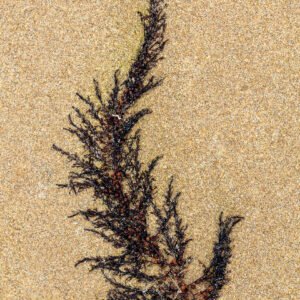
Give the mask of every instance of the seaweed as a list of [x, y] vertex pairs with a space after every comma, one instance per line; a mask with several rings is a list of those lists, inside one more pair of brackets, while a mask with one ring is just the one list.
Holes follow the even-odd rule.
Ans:
[[[92, 191], [93, 197], [97, 204], [96, 208], [78, 211], [69, 217], [82, 216], [91, 226], [86, 230], [98, 236], [117, 250], [115, 255], [86, 257], [76, 263], [77, 266], [88, 262], [92, 271], [99, 270], [112, 287], [107, 295], [107, 299], [115, 300], [138, 299], [198, 299], [208, 300], [217, 299], [223, 286], [227, 283], [227, 267], [232, 253], [230, 236], [232, 229], [243, 218], [239, 216], [231, 216], [224, 219], [220, 214], [218, 237], [213, 249], [213, 256], [208, 266], [204, 268], [202, 275], [192, 282], [188, 283], [185, 278], [193, 257], [187, 257], [186, 250], [191, 240], [187, 235], [187, 228], [179, 214], [178, 207], [181, 194], [175, 191], [173, 177], [169, 180], [164, 197], [159, 201], [153, 172], [161, 157], [156, 157], [146, 165], [140, 161], [140, 130], [135, 129], [138, 122], [152, 111], [146, 107], [138, 111], [133, 111], [134, 106], [145, 94], [161, 85], [164, 79], [149, 74], [162, 58], [162, 52], [167, 42], [165, 38], [166, 25], [165, 0], [149, 0], [149, 7], [146, 14], [139, 13], [144, 32], [144, 39], [124, 80], [121, 81], [119, 69], [114, 73], [114, 85], [108, 97], [103, 98], [99, 82], [94, 79], [95, 98], [85, 97], [78, 93], [78, 98], [87, 105], [85, 112], [74, 106], [75, 118], [69, 115], [69, 127], [64, 129], [78, 139], [84, 150], [79, 154], [66, 151], [53, 144], [53, 148], [69, 160], [71, 167], [67, 183], [59, 184], [59, 187], [68, 189], [75, 194], [88, 190]], [[154, 219], [154, 228], [150, 229], [150, 218]]]

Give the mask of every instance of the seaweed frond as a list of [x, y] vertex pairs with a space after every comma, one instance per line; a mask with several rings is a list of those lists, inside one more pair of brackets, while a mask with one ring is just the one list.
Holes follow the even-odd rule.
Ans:
[[[161, 157], [156, 157], [145, 166], [140, 160], [140, 130], [135, 130], [136, 125], [151, 112], [147, 107], [136, 112], [132, 109], [142, 96], [162, 84], [163, 80], [150, 74], [152, 70], [162, 58], [162, 52], [165, 46], [166, 17], [164, 0], [149, 0], [149, 8], [146, 15], [139, 13], [144, 30], [144, 40], [124, 80], [121, 80], [118, 69], [114, 75], [114, 83], [111, 93], [104, 100], [99, 82], [94, 79], [95, 100], [77, 93], [78, 98], [87, 106], [85, 112], [73, 106], [74, 116], [69, 115], [69, 127], [64, 129], [78, 139], [83, 148], [82, 153], [71, 153], [53, 144], [53, 148], [68, 159], [72, 168], [66, 183], [58, 185], [76, 194], [88, 190], [92, 191], [98, 208], [82, 210], [75, 213], [70, 217], [81, 216], [91, 225], [87, 231], [101, 238], [118, 250], [116, 255], [86, 257], [77, 262], [76, 266], [86, 263], [90, 265], [91, 271], [100, 270], [112, 287], [107, 296], [110, 300], [143, 299], [201, 299], [206, 300], [217, 299], [222, 288], [227, 281], [227, 266], [231, 256], [230, 235], [233, 228], [241, 219], [239, 216], [220, 218], [218, 239], [213, 250], [213, 257], [208, 267], [204, 268], [203, 275], [190, 284], [185, 278], [192, 258], [186, 256], [186, 250], [191, 240], [187, 235], [187, 231], [178, 209], [181, 193], [174, 191], [174, 179], [170, 179], [163, 200], [157, 200], [155, 180], [153, 172]], [[155, 219], [155, 228], [150, 231], [150, 215]]]

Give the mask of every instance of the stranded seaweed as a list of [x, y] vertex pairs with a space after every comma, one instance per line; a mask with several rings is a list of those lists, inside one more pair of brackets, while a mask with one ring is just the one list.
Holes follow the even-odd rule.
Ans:
[[[161, 85], [162, 80], [148, 74], [162, 58], [161, 54], [166, 44], [165, 36], [166, 24], [165, 4], [163, 0], [151, 0], [147, 15], [139, 14], [144, 30], [144, 40], [124, 80], [120, 81], [119, 70], [114, 73], [114, 86], [111, 93], [107, 99], [103, 99], [98, 81], [94, 81], [96, 101], [78, 94], [77, 95], [88, 107], [84, 112], [73, 106], [77, 122], [69, 115], [69, 128], [65, 129], [78, 138], [84, 148], [83, 154], [70, 153], [55, 145], [52, 146], [72, 163], [72, 170], [69, 174], [68, 182], [59, 186], [70, 190], [76, 194], [91, 188], [99, 208], [78, 211], [70, 217], [81, 215], [90, 223], [91, 228], [87, 230], [99, 236], [119, 251], [117, 255], [90, 257], [84, 258], [75, 264], [89, 263], [92, 270], [101, 270], [106, 280], [112, 285], [112, 289], [108, 292], [107, 299], [115, 300], [138, 299], [190, 299], [207, 300], [218, 299], [220, 291], [227, 281], [227, 266], [231, 257], [230, 234], [233, 228], [242, 218], [238, 216], [224, 218], [220, 214], [218, 237], [213, 249], [213, 258], [199, 278], [192, 282], [186, 282], [187, 269], [193, 258], [186, 256], [186, 249], [190, 241], [186, 234], [186, 228], [178, 212], [178, 204], [180, 193], [174, 191], [173, 178], [170, 180], [162, 203], [156, 200], [156, 189], [153, 171], [161, 157], [156, 157], [145, 168], [139, 158], [140, 148], [140, 130], [134, 130], [136, 124], [145, 116], [152, 112], [146, 108], [133, 113], [131, 109], [144, 94]], [[155, 231], [149, 229], [149, 215], [155, 218]]]

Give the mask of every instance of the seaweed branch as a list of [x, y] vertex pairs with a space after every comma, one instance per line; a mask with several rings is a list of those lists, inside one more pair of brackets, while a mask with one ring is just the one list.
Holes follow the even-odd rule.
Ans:
[[[166, 25], [165, 0], [149, 0], [148, 14], [139, 13], [144, 32], [144, 40], [124, 80], [120, 79], [119, 70], [114, 73], [114, 85], [108, 99], [103, 99], [100, 84], [94, 79], [95, 101], [78, 93], [78, 98], [88, 107], [84, 112], [73, 106], [75, 117], [69, 115], [69, 127], [64, 129], [78, 139], [83, 148], [82, 154], [68, 152], [53, 144], [53, 148], [68, 159], [72, 167], [67, 183], [59, 184], [59, 187], [66, 188], [75, 194], [88, 190], [92, 190], [98, 209], [80, 210], [70, 217], [81, 216], [92, 226], [87, 230], [111, 244], [114, 248], [119, 250], [117, 255], [87, 257], [77, 262], [76, 266], [85, 263], [90, 265], [91, 270], [100, 270], [112, 287], [107, 296], [110, 300], [143, 299], [189, 299], [208, 300], [217, 299], [222, 288], [227, 281], [227, 268], [231, 255], [231, 244], [230, 235], [233, 228], [242, 218], [238, 216], [224, 217], [220, 215], [218, 238], [213, 249], [213, 258], [200, 277], [193, 282], [187, 282], [186, 275], [192, 258], [186, 256], [186, 249], [191, 240], [187, 237], [186, 228], [179, 214], [178, 205], [181, 195], [174, 191], [174, 179], [170, 178], [163, 201], [156, 199], [156, 187], [153, 172], [161, 157], [155, 157], [146, 167], [140, 160], [140, 131], [134, 129], [137, 123], [151, 112], [147, 107], [133, 113], [132, 108], [144, 95], [162, 84], [163, 80], [149, 73], [163, 57], [162, 52], [167, 42], [165, 38]], [[155, 220], [155, 230], [150, 230], [150, 214]]]

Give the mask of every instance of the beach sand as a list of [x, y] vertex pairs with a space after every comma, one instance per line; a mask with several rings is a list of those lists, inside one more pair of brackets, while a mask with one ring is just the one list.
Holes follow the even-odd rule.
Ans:
[[[225, 215], [240, 214], [246, 219], [236, 226], [233, 235], [233, 256], [229, 274], [230, 282], [222, 291], [221, 300], [300, 299], [300, 228], [299, 187], [300, 181], [299, 38], [300, 18], [298, 1], [213, 0], [209, 1], [168, 0], [168, 21], [167, 36], [169, 42], [164, 53], [165, 58], [153, 73], [166, 78], [163, 85], [143, 98], [137, 107], [150, 107], [154, 112], [141, 121], [142, 137], [142, 158], [146, 162], [157, 155], [164, 154], [164, 158], [156, 170], [158, 196], [163, 194], [170, 174], [175, 176], [177, 189], [183, 192], [180, 210], [185, 222], [189, 225], [188, 232], [193, 240], [188, 250], [195, 258], [189, 276], [191, 280], [201, 273], [202, 263], [208, 263], [216, 235], [218, 216], [222, 210]], [[1, 0], [0, 63], [1, 150], [0, 159], [1, 181], [0, 199], [1, 223], [1, 256], [0, 260], [1, 284], [1, 299], [104, 299], [109, 287], [100, 273], [88, 271], [88, 266], [73, 268], [76, 261], [85, 256], [109, 253], [111, 249], [94, 236], [83, 231], [87, 224], [79, 218], [67, 219], [74, 211], [93, 205], [90, 194], [75, 196], [56, 188], [55, 184], [65, 180], [70, 169], [65, 159], [51, 149], [53, 142], [71, 151], [79, 146], [62, 128], [67, 126], [67, 117], [72, 105], [80, 105], [74, 94], [78, 91], [85, 95], [93, 94], [93, 77], [99, 80], [105, 93], [109, 93], [114, 71], [119, 68], [125, 74], [142, 40], [142, 28], [136, 11], [145, 9], [147, 2], [142, 0], [44, 1], [39, 0], [21, 1]]]

